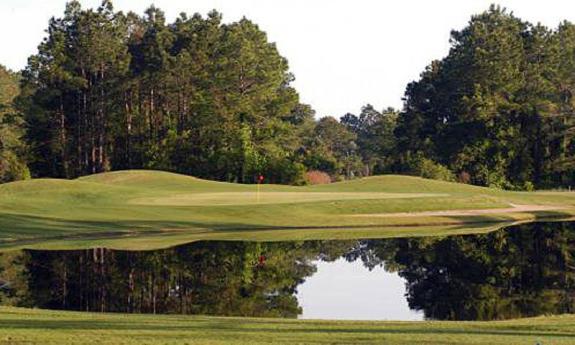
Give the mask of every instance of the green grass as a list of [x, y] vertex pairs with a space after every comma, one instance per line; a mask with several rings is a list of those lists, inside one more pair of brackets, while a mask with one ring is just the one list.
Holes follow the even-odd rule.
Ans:
[[[473, 186], [398, 175], [387, 175], [325, 185], [299, 187], [263, 184], [258, 198], [256, 186], [209, 181], [166, 172], [133, 170], [93, 175], [74, 180], [38, 179], [0, 185], [0, 250], [26, 247], [43, 248], [70, 248], [100, 246], [128, 249], [152, 249], [198, 240], [284, 240], [362, 238], [435, 235], [489, 231], [514, 221], [528, 221], [540, 219], [564, 219], [575, 214], [575, 193], [544, 192], [530, 193], [508, 192]], [[508, 208], [510, 203], [563, 206], [562, 210], [470, 216], [380, 217], [385, 213], [494, 208]], [[374, 214], [379, 216], [355, 217], [362, 214]]]
[[272, 343], [295, 344], [479, 344], [534, 345], [538, 343], [544, 345], [575, 344], [575, 316], [569, 315], [531, 318], [515, 320], [484, 322], [388, 322], [330, 321], [240, 318], [166, 315], [103, 314], [38, 310], [0, 307], [0, 344], [267, 344]]

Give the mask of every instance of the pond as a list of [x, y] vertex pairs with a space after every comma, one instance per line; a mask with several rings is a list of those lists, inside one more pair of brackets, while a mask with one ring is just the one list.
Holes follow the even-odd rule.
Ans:
[[448, 320], [491, 320], [575, 312], [575, 223], [531, 223], [478, 235], [365, 240], [280, 242], [197, 242], [167, 249], [150, 251], [116, 251], [102, 248], [70, 251], [47, 251], [31, 250], [0, 253], [0, 304], [70, 310], [135, 313], [196, 314], [324, 319], [411, 320], [433, 319]]

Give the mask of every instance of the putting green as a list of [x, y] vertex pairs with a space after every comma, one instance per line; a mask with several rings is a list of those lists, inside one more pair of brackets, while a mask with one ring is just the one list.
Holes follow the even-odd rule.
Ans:
[[127, 203], [137, 205], [176, 206], [204, 206], [227, 205], [227, 206], [236, 205], [271, 204], [325, 201], [346, 200], [366, 200], [389, 199], [419, 198], [442, 197], [448, 196], [448, 194], [432, 193], [391, 193], [369, 192], [262, 192], [258, 194], [257, 192], [218, 192], [214, 193], [193, 193], [179, 194], [162, 197], [148, 197], [132, 199]]

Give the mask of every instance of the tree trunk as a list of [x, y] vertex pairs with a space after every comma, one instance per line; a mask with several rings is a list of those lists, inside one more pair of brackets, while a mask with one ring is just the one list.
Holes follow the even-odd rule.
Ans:
[[67, 146], [66, 123], [64, 110], [63, 99], [60, 95], [59, 119], [60, 131], [59, 129], [60, 135], [60, 143], [61, 157], [63, 169], [64, 177], [69, 178], [70, 176], [69, 174], [68, 163]]

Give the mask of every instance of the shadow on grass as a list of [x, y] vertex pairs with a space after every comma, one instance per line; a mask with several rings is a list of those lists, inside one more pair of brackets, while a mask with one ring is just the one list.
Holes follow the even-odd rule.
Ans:
[[341, 334], [392, 334], [447, 335], [508, 336], [526, 336], [575, 338], [575, 333], [570, 332], [550, 331], [528, 329], [521, 331], [514, 329], [502, 329], [486, 327], [472, 329], [456, 324], [449, 327], [441, 326], [434, 328], [430, 325], [423, 326], [416, 322], [406, 323], [404, 327], [380, 325], [380, 327], [372, 325], [368, 328], [364, 328], [360, 325], [346, 327], [335, 323], [327, 327], [313, 323], [302, 323], [302, 327], [294, 327], [288, 323], [282, 324], [274, 320], [269, 323], [270, 327], [250, 327], [256, 323], [249, 320], [231, 320], [215, 321], [211, 319], [192, 319], [182, 324], [182, 321], [175, 321], [180, 324], [170, 324], [170, 319], [163, 320], [161, 324], [156, 321], [136, 321], [124, 322], [115, 318], [110, 321], [92, 320], [94, 319], [80, 321], [67, 319], [59, 320], [0, 320], [0, 329], [51, 330], [72, 330], [80, 332], [97, 330], [106, 331], [165, 331], [234, 332], [245, 334], [254, 333], [267, 333], [280, 331], [285, 334], [294, 334], [298, 333], [311, 334], [319, 334], [324, 333], [336, 335]]
[[544, 220], [546, 221], [559, 220], [559, 221], [567, 219], [572, 219], [573, 215], [566, 212], [563, 212], [559, 210], [552, 210], [550, 211], [546, 211], [532, 212], [532, 213], [535, 217], [536, 222], [537, 221]]
[[531, 217], [524, 219], [514, 219], [505, 214], [488, 214], [464, 216], [447, 216], [446, 218], [452, 219], [461, 223], [466, 227], [471, 227], [475, 225], [479, 227], [487, 223], [501, 223], [502, 227], [523, 223], [549, 221], [567, 221], [575, 219], [573, 215], [567, 212], [563, 212], [559, 210], [547, 210], [545, 211], [519, 212], [516, 214], [529, 214]]
[[[57, 241], [87, 241], [110, 240], [141, 237], [158, 238], [164, 237], [169, 243], [170, 237], [184, 236], [191, 242], [195, 240], [210, 240], [210, 235], [214, 235], [215, 240], [241, 240], [242, 234], [248, 235], [246, 240], [272, 241], [276, 240], [329, 239], [333, 234], [333, 239], [351, 239], [396, 237], [443, 236], [453, 234], [461, 234], [484, 233], [520, 223], [531, 222], [568, 220], [574, 218], [571, 214], [559, 211], [532, 211], [533, 218], [518, 221], [502, 215], [452, 216], [444, 222], [432, 222], [428, 227], [434, 227], [435, 231], [425, 231], [426, 223], [406, 223], [362, 225], [344, 225], [272, 226], [243, 223], [224, 223], [181, 221], [139, 221], [135, 220], [117, 221], [82, 221], [66, 220], [44, 217], [4, 213], [0, 213], [0, 250], [40, 244]], [[177, 244], [182, 244], [182, 238], [174, 239]], [[442, 226], [446, 227], [446, 231], [437, 231]], [[230, 238], [226, 238], [225, 234], [230, 234]], [[420, 233], [416, 229], [424, 229]], [[266, 233], [273, 231], [277, 234]]]

